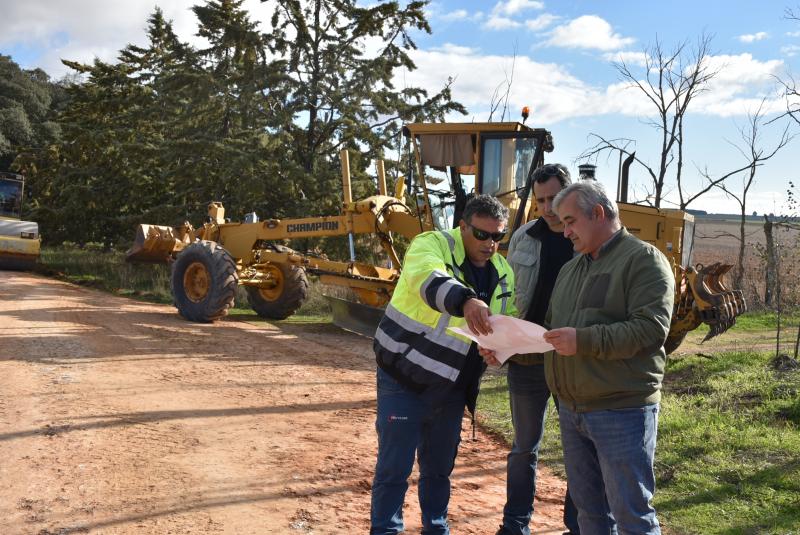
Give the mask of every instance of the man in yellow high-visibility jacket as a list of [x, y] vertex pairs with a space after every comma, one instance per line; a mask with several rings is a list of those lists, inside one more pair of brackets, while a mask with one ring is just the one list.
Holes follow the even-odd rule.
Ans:
[[478, 335], [491, 333], [490, 314], [518, 315], [514, 303], [514, 275], [508, 263], [496, 250], [505, 235], [508, 215], [506, 208], [493, 196], [481, 195], [469, 201], [456, 230], [425, 232], [415, 238], [406, 254], [402, 274], [375, 336], [374, 346], [377, 363], [377, 412], [378, 454], [372, 490], [371, 534], [392, 534], [403, 532], [402, 508], [416, 452], [419, 459], [419, 498], [424, 534], [448, 534], [447, 511], [450, 494], [450, 479], [459, 443], [464, 407], [474, 414], [480, 377], [486, 367], [474, 343], [447, 330], [449, 326], [467, 326]]

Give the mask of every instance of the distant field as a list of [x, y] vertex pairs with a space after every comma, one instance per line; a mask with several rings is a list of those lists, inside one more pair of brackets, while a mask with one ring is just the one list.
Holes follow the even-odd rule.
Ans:
[[[695, 239], [692, 264], [701, 263], [705, 265], [717, 262], [736, 264], [739, 252], [739, 222], [730, 219], [696, 218]], [[745, 227], [745, 275], [742, 289], [748, 301], [757, 306], [763, 299], [765, 275], [765, 269], [761, 251], [766, 243], [763, 221], [747, 221]], [[773, 226], [773, 235], [782, 253], [780, 269], [786, 299], [797, 301], [797, 286], [788, 282], [800, 280], [800, 273], [798, 269], [800, 249], [800, 231]]]

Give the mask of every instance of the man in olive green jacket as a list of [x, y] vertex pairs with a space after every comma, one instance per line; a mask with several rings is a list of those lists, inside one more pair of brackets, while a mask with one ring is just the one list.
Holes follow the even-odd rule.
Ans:
[[667, 259], [654, 247], [629, 234], [621, 225], [616, 204], [596, 181], [584, 181], [565, 188], [554, 200], [555, 210], [564, 225], [564, 235], [572, 241], [576, 252], [582, 254], [566, 264], [559, 273], [545, 323], [552, 329], [544, 337], [556, 349], [545, 357], [546, 383], [560, 401], [559, 413], [565, 462], [571, 496], [577, 506], [580, 529], [583, 534], [610, 533], [615, 520], [619, 534], [660, 534], [660, 528], [651, 502], [655, 488], [653, 468], [660, 394], [666, 356], [663, 346], [669, 330], [674, 294], [674, 277]]

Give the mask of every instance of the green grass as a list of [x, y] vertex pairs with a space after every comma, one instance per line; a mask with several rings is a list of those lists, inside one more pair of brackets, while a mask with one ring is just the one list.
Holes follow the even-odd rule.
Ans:
[[124, 261], [124, 253], [116, 251], [103, 251], [99, 246], [89, 245], [82, 247], [69, 244], [56, 247], [43, 247], [41, 253], [39, 271], [73, 283], [89, 286], [125, 296], [158, 303], [172, 303], [169, 288], [169, 269], [167, 265], [149, 264], [131, 264]]
[[[732, 327], [731, 331], [759, 331], [767, 329], [774, 330], [777, 326], [777, 314], [773, 311], [754, 311], [743, 314], [736, 318], [736, 324]], [[790, 325], [797, 325], [800, 320], [800, 309], [782, 311], [781, 322], [783, 327]], [[703, 327], [708, 327], [703, 323]]]
[[[739, 352], [716, 354], [711, 357], [690, 356], [669, 359], [660, 416], [656, 464], [657, 488], [655, 504], [666, 533], [738, 535], [763, 534], [800, 534], [800, 371], [777, 371], [771, 364], [771, 353]], [[504, 376], [489, 375], [485, 378], [478, 410], [483, 424], [510, 438], [511, 429]], [[542, 452], [542, 463], [563, 474], [563, 460], [560, 447], [557, 420], [551, 406]]]
[[[773, 311], [767, 311], [759, 310], [757, 311], [749, 311], [737, 317], [735, 325], [728, 330], [729, 333], [774, 330], [777, 328], [777, 314]], [[794, 308], [782, 312], [781, 319], [782, 328], [791, 328], [792, 325], [796, 327], [800, 321], [800, 309]], [[708, 332], [709, 328], [707, 324], [702, 324], [693, 332], [704, 334]]]

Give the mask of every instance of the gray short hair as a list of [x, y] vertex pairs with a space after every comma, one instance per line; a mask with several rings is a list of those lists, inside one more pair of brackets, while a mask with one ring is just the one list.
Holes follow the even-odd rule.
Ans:
[[599, 181], [593, 180], [582, 180], [572, 184], [560, 191], [554, 199], [553, 204], [554, 211], [558, 214], [558, 209], [562, 201], [569, 195], [573, 193], [576, 195], [577, 206], [587, 217], [591, 217], [594, 206], [601, 205], [604, 210], [607, 217], [612, 220], [618, 219], [619, 215], [618, 207], [616, 203], [613, 199], [609, 198], [602, 184]]
[[471, 224], [472, 217], [476, 215], [487, 217], [500, 221], [508, 221], [508, 210], [496, 197], [486, 194], [480, 194], [469, 200], [463, 211], [462, 218], [467, 224]]

